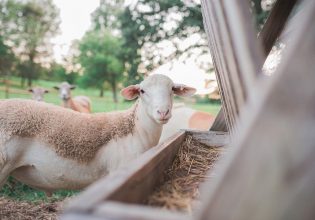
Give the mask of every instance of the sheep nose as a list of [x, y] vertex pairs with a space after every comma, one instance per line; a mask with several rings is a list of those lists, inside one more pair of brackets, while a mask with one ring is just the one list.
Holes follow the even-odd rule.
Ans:
[[162, 120], [163, 119], [169, 114], [169, 109], [165, 110], [167, 111], [157, 110], [158, 115], [159, 114]]

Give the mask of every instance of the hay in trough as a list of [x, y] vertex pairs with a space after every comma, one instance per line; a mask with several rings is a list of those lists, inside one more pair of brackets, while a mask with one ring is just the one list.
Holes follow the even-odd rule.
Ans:
[[0, 219], [3, 220], [53, 220], [58, 219], [57, 216], [62, 210], [63, 203], [62, 201], [48, 202], [38, 202], [36, 203], [32, 202], [18, 201], [10, 199], [4, 197], [0, 197]]
[[156, 189], [149, 197], [148, 204], [154, 206], [159, 206], [167, 209], [191, 212], [193, 204], [199, 196], [199, 184], [209, 178], [210, 178], [208, 171], [213, 168], [220, 155], [222, 152], [222, 148], [214, 147], [210, 147], [200, 143], [192, 138], [192, 136], [188, 135], [179, 150], [178, 154], [170, 168], [165, 172], [165, 183]]

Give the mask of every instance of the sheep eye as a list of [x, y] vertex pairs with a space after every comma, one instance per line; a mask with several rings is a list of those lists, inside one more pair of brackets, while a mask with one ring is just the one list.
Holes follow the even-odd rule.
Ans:
[[144, 94], [146, 92], [142, 89], [140, 90], [141, 94]]

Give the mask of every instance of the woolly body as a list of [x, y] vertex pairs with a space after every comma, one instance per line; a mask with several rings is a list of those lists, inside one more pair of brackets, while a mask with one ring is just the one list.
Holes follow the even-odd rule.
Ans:
[[42, 189], [49, 192], [59, 189], [76, 189], [83, 188], [97, 179], [126, 164], [148, 149], [154, 146], [158, 143], [162, 130], [162, 125], [168, 121], [171, 115], [173, 93], [180, 95], [194, 94], [195, 89], [181, 85], [176, 85], [167, 77], [159, 75], [149, 77], [139, 85], [129, 86], [122, 91], [123, 96], [128, 99], [140, 97], [137, 103], [127, 111], [108, 113], [88, 114], [76, 112], [46, 103], [42, 103], [29, 100], [10, 100], [0, 101], [0, 188], [10, 174], [17, 179], [35, 188]]

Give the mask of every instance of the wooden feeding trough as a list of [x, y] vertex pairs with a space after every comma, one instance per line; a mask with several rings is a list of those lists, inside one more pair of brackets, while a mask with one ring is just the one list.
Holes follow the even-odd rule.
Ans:
[[[198, 220], [208, 219], [259, 220], [315, 219], [315, 85], [315, 1], [278, 0], [258, 37], [252, 24], [248, 1], [228, 0], [203, 0], [202, 5], [204, 21], [222, 99], [222, 108], [210, 132], [190, 131], [180, 131], [163, 143], [147, 151], [128, 166], [98, 181], [72, 201], [61, 217], [64, 220], [98, 219], [171, 220], [193, 219]], [[187, 136], [208, 146], [220, 148], [229, 144], [229, 150], [215, 171], [217, 175], [205, 184], [201, 192], [202, 198], [197, 210], [191, 215], [152, 207], [145, 204], [153, 190], [165, 181], [165, 172], [171, 165]], [[280, 64], [275, 73], [270, 77], [265, 77], [261, 72], [263, 63], [279, 36], [292, 23], [293, 27]], [[300, 15], [297, 22], [287, 22], [290, 14], [297, 7]]]

